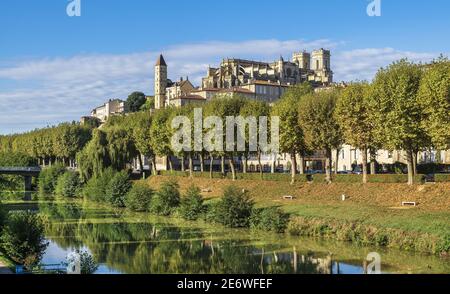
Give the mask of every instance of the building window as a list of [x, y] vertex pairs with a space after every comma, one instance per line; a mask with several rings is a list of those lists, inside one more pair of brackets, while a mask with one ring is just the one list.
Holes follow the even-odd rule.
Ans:
[[316, 69], [319, 69], [319, 60], [316, 60]]

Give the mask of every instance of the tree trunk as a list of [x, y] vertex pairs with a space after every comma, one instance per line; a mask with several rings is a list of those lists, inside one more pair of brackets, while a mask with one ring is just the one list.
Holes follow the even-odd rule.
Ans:
[[332, 153], [331, 149], [328, 149], [326, 152], [327, 157], [326, 164], [326, 181], [329, 183], [333, 182], [332, 181]]
[[409, 150], [408, 149], [406, 156], [408, 171], [408, 185], [413, 185], [414, 183], [414, 172], [413, 155], [413, 151]]
[[189, 177], [192, 178], [193, 178], [193, 164], [192, 153], [190, 153], [188, 154], [189, 166]]
[[151, 159], [152, 170], [152, 174], [156, 176], [157, 174], [156, 159], [155, 155], [154, 157], [153, 155]]
[[142, 157], [140, 153], [138, 156], [138, 159], [140, 168], [141, 174], [144, 174], [144, 168], [142, 160]]
[[418, 157], [418, 153], [417, 151], [413, 151], [413, 175], [417, 175], [417, 167]]
[[210, 179], [213, 179], [213, 168], [214, 158], [212, 154], [210, 154], [210, 170], [209, 168], [210, 175]]
[[173, 171], [173, 164], [172, 159], [169, 155], [167, 158], [169, 165], [169, 169], [172, 174]]
[[299, 170], [300, 175], [304, 175], [305, 173], [305, 158], [301, 153], [300, 155]]
[[295, 182], [295, 178], [297, 171], [297, 164], [296, 155], [294, 151], [292, 154], [291, 152], [291, 184], [294, 184]]
[[368, 152], [367, 148], [363, 148], [361, 149], [362, 155], [362, 166], [363, 178], [363, 182], [365, 185], [368, 181], [368, 173], [367, 170], [368, 162], [367, 158], [368, 158], [367, 150]]
[[275, 157], [273, 157], [271, 163], [271, 173], [274, 174], [276, 173], [276, 162]]
[[223, 176], [225, 176], [225, 158], [222, 154], [221, 159], [221, 171]]
[[204, 173], [204, 158], [203, 153], [199, 153], [200, 165], [200, 169], [201, 173]]
[[185, 172], [185, 159], [184, 155], [182, 156], [181, 157], [181, 171], [184, 172]]
[[230, 167], [232, 174], [232, 180], [235, 181], [236, 181], [236, 173], [234, 164], [234, 160], [232, 156], [229, 160]]
[[248, 170], [247, 165], [248, 161], [247, 160], [247, 156], [243, 156], [242, 159], [243, 157], [243, 173], [246, 174], [247, 172], [247, 168]]
[[371, 159], [370, 166], [370, 171], [371, 175], [375, 175], [377, 173], [376, 168], [376, 156], [375, 151], [371, 151], [370, 154]]
[[257, 154], [258, 162], [260, 173], [260, 178], [262, 181], [263, 177], [263, 170], [261, 160], [261, 152], [258, 150]]
[[335, 170], [334, 172], [337, 176], [339, 168], [339, 159], [340, 149], [338, 149], [340, 148], [336, 149], [336, 153], [335, 166], [334, 165]]

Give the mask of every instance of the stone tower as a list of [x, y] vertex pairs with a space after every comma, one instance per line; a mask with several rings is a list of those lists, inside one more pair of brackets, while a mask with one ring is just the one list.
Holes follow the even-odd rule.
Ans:
[[155, 94], [155, 107], [156, 109], [160, 109], [165, 107], [166, 96], [167, 78], [167, 65], [164, 59], [163, 55], [160, 55], [156, 63], [155, 68], [155, 86], [154, 90]]
[[331, 59], [331, 55], [329, 50], [320, 49], [312, 52], [312, 69], [316, 71], [320, 71], [324, 70], [326, 71], [330, 71], [331, 65], [330, 63]]
[[309, 70], [310, 70], [310, 63], [311, 57], [310, 53], [308, 53], [304, 51], [305, 52], [294, 53], [293, 56], [293, 62], [297, 64], [298, 65], [300, 69]]
[[333, 82], [333, 73], [331, 70], [331, 55], [329, 50], [320, 49], [312, 52], [312, 63], [311, 68], [315, 73], [315, 81], [329, 84]]

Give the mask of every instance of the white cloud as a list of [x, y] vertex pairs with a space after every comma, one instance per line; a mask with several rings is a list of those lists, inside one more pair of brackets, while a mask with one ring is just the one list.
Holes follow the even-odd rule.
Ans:
[[[78, 120], [80, 116], [88, 114], [91, 109], [111, 98], [126, 98], [131, 91], [142, 91], [148, 94], [153, 94], [153, 66], [159, 51], [117, 55], [81, 55], [68, 58], [50, 58], [18, 62], [0, 66], [0, 78], [5, 86], [11, 83], [9, 90], [0, 90], [0, 134], [26, 130], [71, 120]], [[420, 53], [400, 51], [390, 48], [371, 48], [345, 51], [343, 42], [335, 42], [326, 39], [313, 41], [293, 40], [284, 41], [272, 40], [257, 40], [241, 42], [211, 42], [174, 46], [162, 51], [169, 66], [169, 76], [173, 79], [188, 75], [193, 82], [199, 85], [208, 65], [216, 66], [222, 58], [235, 57], [269, 61], [276, 60], [281, 53], [287, 60], [294, 51], [311, 50], [322, 47], [332, 49], [333, 56], [332, 62], [336, 80], [371, 79], [379, 67], [385, 66], [395, 60], [405, 57], [415, 60], [428, 60], [438, 55], [433, 53]]]

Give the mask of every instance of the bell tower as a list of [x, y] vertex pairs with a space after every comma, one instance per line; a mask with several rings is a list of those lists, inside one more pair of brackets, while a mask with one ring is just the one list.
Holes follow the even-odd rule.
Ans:
[[165, 107], [166, 96], [167, 78], [167, 65], [162, 54], [161, 54], [158, 59], [155, 66], [155, 79], [154, 77], [155, 83], [154, 91], [155, 93], [155, 107], [156, 109], [160, 109]]

